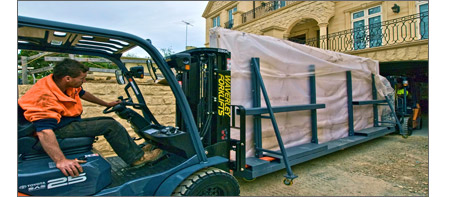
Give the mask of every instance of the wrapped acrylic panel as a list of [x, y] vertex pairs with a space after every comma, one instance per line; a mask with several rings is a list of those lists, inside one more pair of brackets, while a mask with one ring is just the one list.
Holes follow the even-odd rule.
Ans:
[[[322, 143], [348, 136], [348, 117], [346, 71], [352, 71], [353, 100], [372, 100], [372, 81], [371, 74], [375, 74], [375, 85], [380, 99], [393, 91], [387, 80], [378, 74], [378, 62], [371, 59], [325, 50], [267, 36], [256, 35], [222, 28], [212, 28], [210, 32], [210, 47], [226, 49], [231, 52], [232, 105], [241, 105], [247, 108], [253, 107], [252, 98], [250, 61], [252, 57], [260, 57], [260, 69], [272, 106], [278, 106], [310, 104], [309, 76], [316, 75], [316, 89], [317, 95], [316, 104], [326, 104], [326, 109], [317, 109], [318, 131], [318, 142]], [[312, 136], [310, 111], [289, 112], [277, 113], [275, 115], [285, 146], [289, 147], [310, 142]], [[359, 130], [373, 126], [373, 109], [371, 104], [363, 106], [354, 106], [354, 129]], [[263, 148], [274, 150], [279, 149], [270, 119], [262, 119], [262, 134]], [[247, 156], [254, 156], [252, 117], [248, 117], [247, 122], [246, 142]], [[239, 130], [232, 130], [232, 138], [239, 139]], [[310, 64], [315, 66], [314, 72], [309, 71]], [[262, 97], [261, 105], [265, 108], [265, 103]]]

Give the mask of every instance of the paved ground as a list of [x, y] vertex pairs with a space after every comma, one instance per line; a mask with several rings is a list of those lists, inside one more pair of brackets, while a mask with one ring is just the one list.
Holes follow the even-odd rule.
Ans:
[[428, 115], [422, 115], [422, 129], [418, 130], [414, 130], [413, 133], [414, 136], [427, 136], [428, 138], [428, 126], [429, 128], [428, 121]]
[[316, 196], [320, 195], [333, 196], [428, 196], [428, 125], [427, 117], [424, 117], [423, 129], [418, 131], [414, 131], [413, 135], [406, 139], [398, 135], [388, 135], [335, 153], [300, 164], [293, 167], [294, 173], [299, 176], [294, 182], [293, 186], [286, 186], [282, 183], [284, 174], [286, 174], [285, 170], [278, 171], [271, 174], [260, 177], [250, 182], [238, 179], [241, 184], [241, 196]]

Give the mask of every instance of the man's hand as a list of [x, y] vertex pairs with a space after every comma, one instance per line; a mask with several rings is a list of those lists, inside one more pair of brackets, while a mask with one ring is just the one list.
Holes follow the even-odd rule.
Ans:
[[61, 170], [61, 171], [64, 175], [69, 176], [69, 174], [72, 176], [77, 176], [80, 174], [77, 172], [83, 172], [83, 170], [79, 163], [83, 163], [87, 161], [72, 160], [66, 159], [60, 148], [53, 130], [49, 129], [46, 129], [41, 131], [37, 132], [37, 135], [42, 146], [45, 151], [51, 158], [56, 163], [56, 167]]
[[83, 168], [81, 167], [79, 163], [85, 163], [86, 161], [79, 160], [75, 159], [75, 160], [64, 159], [56, 162], [56, 167], [61, 170], [61, 171], [65, 176], [69, 176], [69, 175], [73, 177], [79, 176], [80, 175], [78, 174], [83, 172]]
[[122, 102], [119, 100], [108, 103], [98, 98], [87, 91], [84, 92], [86, 93], [82, 96], [81, 97], [82, 99], [87, 101], [90, 102], [101, 105], [102, 106], [108, 107], [112, 107]]
[[107, 103], [106, 107], [112, 107], [122, 102], [121, 100], [116, 100], [118, 101], [112, 101], [114, 102]]

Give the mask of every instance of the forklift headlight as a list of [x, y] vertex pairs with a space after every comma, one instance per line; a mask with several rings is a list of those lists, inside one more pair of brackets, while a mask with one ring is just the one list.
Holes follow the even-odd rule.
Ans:
[[166, 57], [166, 60], [168, 64], [171, 68], [175, 68], [178, 71], [189, 71], [191, 68], [190, 64], [191, 60], [191, 55], [188, 53], [176, 53], [178, 54], [174, 54], [168, 57]]

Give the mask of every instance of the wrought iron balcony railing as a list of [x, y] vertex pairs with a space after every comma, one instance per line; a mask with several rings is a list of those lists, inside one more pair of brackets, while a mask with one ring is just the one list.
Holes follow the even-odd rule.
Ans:
[[317, 47], [320, 48], [320, 42], [319, 38], [315, 37], [317, 38], [304, 39], [292, 38], [287, 39], [293, 42], [295, 42], [301, 44], [305, 44], [311, 46]]
[[383, 46], [395, 45], [414, 41], [428, 39], [428, 12], [424, 12], [422, 13], [416, 14], [382, 22], [378, 24], [374, 24], [333, 33], [329, 34], [326, 36], [321, 36], [320, 39], [314, 38], [308, 39], [299, 43], [308, 45], [318, 47], [318, 40], [322, 48], [334, 51], [343, 52]]
[[283, 7], [285, 7], [297, 2], [299, 1], [270, 1], [268, 2], [262, 2], [262, 5], [254, 9], [249, 11], [242, 14], [242, 23], [245, 23], [254, 19], [259, 18], [269, 13], [279, 9]]
[[227, 21], [229, 22], [224, 23], [224, 27], [228, 29], [231, 29], [232, 28], [234, 23], [233, 20], [234, 19]]
[[320, 48], [320, 39], [318, 38], [310, 38], [312, 39], [307, 39], [305, 42], [306, 45], [312, 46]]

